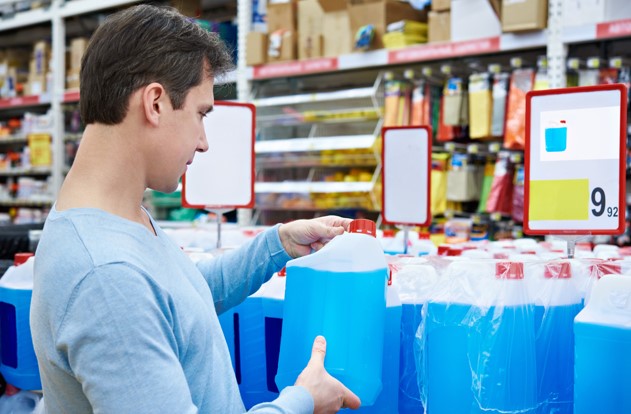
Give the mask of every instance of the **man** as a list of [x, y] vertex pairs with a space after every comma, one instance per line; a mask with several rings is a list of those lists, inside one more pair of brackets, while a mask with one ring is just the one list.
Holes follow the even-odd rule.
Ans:
[[[47, 413], [236, 413], [244, 411], [217, 314], [241, 302], [292, 257], [308, 254], [348, 228], [349, 220], [335, 217], [298, 221], [274, 227], [235, 252], [195, 266], [163, 232], [140, 205], [146, 187], [165, 192], [172, 192], [196, 153], [209, 150], [202, 119], [213, 107], [213, 79], [230, 68], [230, 58], [220, 40], [173, 10], [142, 5], [112, 15], [96, 30], [82, 60], [80, 112], [86, 127], [78, 154], [47, 220], [37, 252], [31, 316], [32, 333], [41, 372]], [[342, 407], [358, 408], [359, 398], [324, 371], [325, 341], [320, 336], [315, 341], [311, 360], [293, 387], [286, 388], [275, 401], [254, 407], [252, 412], [267, 413], [335, 412]]]

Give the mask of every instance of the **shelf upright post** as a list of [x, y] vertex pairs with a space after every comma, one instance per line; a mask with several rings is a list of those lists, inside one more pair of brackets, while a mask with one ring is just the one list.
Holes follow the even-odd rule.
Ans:
[[[246, 52], [247, 36], [251, 29], [252, 13], [252, 0], [237, 0], [237, 22], [238, 44], [237, 69], [236, 85], [237, 87], [237, 99], [241, 102], [247, 102], [250, 97], [250, 83], [247, 77]], [[250, 225], [252, 222], [252, 209], [237, 209], [237, 223], [242, 226]]]
[[56, 199], [64, 178], [63, 174], [64, 158], [64, 122], [62, 105], [63, 101], [65, 86], [65, 23], [60, 11], [60, 7], [63, 0], [53, 0], [51, 5], [52, 19], [51, 25], [52, 35], [53, 82], [51, 93], [51, 107], [53, 119], [52, 144], [52, 189], [53, 199]]
[[563, 41], [562, 35], [563, 29], [563, 0], [549, 0], [547, 39], [547, 48], [548, 70], [551, 88], [561, 88], [566, 86], [565, 72], [567, 52], [567, 46]]

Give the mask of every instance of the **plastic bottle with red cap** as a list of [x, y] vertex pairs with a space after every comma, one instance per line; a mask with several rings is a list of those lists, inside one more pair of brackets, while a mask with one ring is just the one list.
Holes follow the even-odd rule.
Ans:
[[373, 406], [382, 389], [382, 363], [386, 309], [386, 288], [388, 276], [388, 268], [382, 247], [376, 237], [376, 226], [374, 222], [362, 219], [352, 221], [348, 232], [336, 237], [320, 250], [310, 255], [295, 259], [287, 263], [286, 287], [279, 364], [276, 380], [279, 389], [292, 385], [309, 360], [314, 339], [318, 335], [323, 335], [327, 341], [327, 353], [325, 364], [326, 370], [360, 397], [363, 406]]
[[38, 390], [42, 389], [37, 361], [33, 346], [30, 328], [30, 308], [33, 285], [33, 270], [34, 258], [32, 253], [17, 253], [14, 259], [14, 265], [9, 268], [0, 280], [0, 336], [0, 344], [2, 351], [0, 357], [0, 371], [8, 383], [25, 390]]
[[40, 396], [35, 393], [19, 389], [8, 383], [5, 392], [0, 398], [0, 413], [21, 414], [31, 414], [37, 412], [38, 408], [42, 403]]

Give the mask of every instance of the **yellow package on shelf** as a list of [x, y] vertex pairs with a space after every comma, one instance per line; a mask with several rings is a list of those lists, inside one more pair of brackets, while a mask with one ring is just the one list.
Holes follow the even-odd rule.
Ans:
[[413, 45], [418, 44], [427, 43], [427, 35], [410, 35], [399, 32], [392, 32], [384, 35], [382, 39], [385, 47], [389, 49], [402, 48]]
[[398, 32], [407, 35], [418, 36], [422, 36], [426, 37], [428, 32], [428, 24], [421, 22], [409, 20], [401, 20], [388, 24], [387, 29], [388, 34], [391, 33]]

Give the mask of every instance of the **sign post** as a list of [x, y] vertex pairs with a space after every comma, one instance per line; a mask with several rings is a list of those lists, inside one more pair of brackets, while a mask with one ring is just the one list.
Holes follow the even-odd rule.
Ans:
[[627, 89], [621, 84], [534, 91], [527, 93], [526, 114], [525, 184], [524, 231], [532, 235], [558, 235], [568, 239], [568, 256], [573, 257], [576, 239], [586, 235], [610, 235], [621, 234], [625, 227], [625, 194]]
[[215, 101], [214, 110], [203, 120], [209, 147], [208, 152], [197, 154], [182, 180], [182, 206], [190, 208], [204, 209], [215, 213], [217, 218], [217, 249], [221, 248], [221, 223], [223, 214], [236, 208], [251, 208], [254, 204], [254, 177], [255, 107], [250, 104]]
[[423, 126], [414, 127], [385, 127], [382, 131], [382, 216], [384, 223], [400, 225], [404, 233], [404, 254], [407, 254], [410, 226], [426, 226], [431, 222], [430, 203], [431, 133], [431, 128]]

